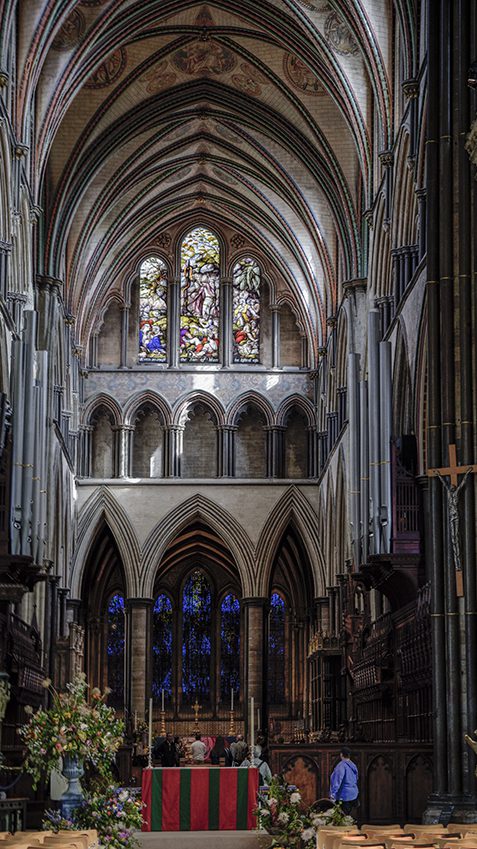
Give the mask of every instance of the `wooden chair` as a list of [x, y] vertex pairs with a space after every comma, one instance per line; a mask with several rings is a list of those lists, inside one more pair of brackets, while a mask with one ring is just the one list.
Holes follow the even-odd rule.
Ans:
[[319, 828], [317, 834], [317, 849], [333, 849], [333, 842], [336, 837], [345, 834], [360, 834], [359, 830], [354, 826], [343, 826], [341, 827], [328, 828], [330, 827]]

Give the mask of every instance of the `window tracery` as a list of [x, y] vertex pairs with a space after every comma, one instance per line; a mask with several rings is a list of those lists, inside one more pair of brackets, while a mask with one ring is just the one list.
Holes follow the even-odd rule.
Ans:
[[286, 611], [285, 602], [281, 595], [276, 591], [271, 594], [270, 603], [269, 626], [268, 665], [269, 676], [268, 681], [269, 703], [275, 705], [283, 704], [285, 701], [285, 696], [284, 677], [283, 673], [285, 662], [285, 621]]
[[107, 609], [107, 682], [111, 691], [108, 702], [115, 707], [122, 707], [124, 702], [124, 663], [125, 641], [125, 604], [123, 595], [116, 593], [110, 599]]
[[162, 689], [167, 697], [172, 698], [173, 630], [173, 615], [172, 602], [166, 594], [160, 594], [156, 599], [154, 604], [152, 618], [153, 636], [152, 641], [153, 663], [152, 689], [153, 697], [158, 702], [161, 698]]
[[260, 267], [254, 259], [247, 257], [240, 260], [235, 264], [233, 272], [233, 359], [235, 363], [258, 363], [260, 359], [260, 290], [261, 278]]
[[240, 603], [237, 597], [229, 592], [222, 600], [220, 611], [221, 662], [220, 663], [221, 699], [225, 704], [230, 699], [231, 691], [237, 696], [240, 690]]
[[197, 227], [184, 238], [181, 247], [181, 307], [180, 330], [180, 359], [184, 362], [219, 362], [219, 315], [220, 251], [218, 239], [212, 232], [202, 227]]
[[167, 358], [168, 313], [167, 306], [168, 275], [166, 263], [158, 257], [150, 257], [141, 264], [139, 287], [140, 291], [139, 306], [139, 361], [166, 362]]

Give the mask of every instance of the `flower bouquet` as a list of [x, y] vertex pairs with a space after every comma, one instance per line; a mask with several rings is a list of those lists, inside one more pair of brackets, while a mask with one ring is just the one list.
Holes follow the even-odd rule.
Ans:
[[142, 824], [142, 810], [143, 804], [140, 799], [136, 799], [128, 790], [110, 786], [105, 791], [88, 794], [80, 805], [73, 811], [71, 820], [66, 820], [56, 811], [47, 811], [43, 823], [43, 827], [55, 831], [73, 829], [97, 829], [100, 845], [112, 849], [128, 849], [136, 844], [133, 832], [140, 829]]
[[104, 704], [107, 692], [103, 695], [97, 687], [90, 690], [84, 674], [80, 674], [72, 683], [67, 684], [66, 692], [58, 692], [52, 687], [49, 679], [44, 680], [44, 687], [49, 690], [52, 696], [52, 706], [46, 709], [41, 707], [35, 714], [30, 707], [31, 718], [29, 722], [18, 730], [27, 748], [27, 755], [24, 766], [33, 778], [33, 786], [36, 787], [41, 776], [58, 767], [59, 759], [69, 756], [83, 762], [92, 764], [96, 772], [105, 777], [110, 777], [112, 761], [123, 740], [123, 723], [116, 718], [115, 709]]
[[344, 814], [340, 802], [336, 803], [327, 812], [316, 812], [312, 807], [307, 809], [303, 807], [301, 795], [295, 787], [288, 785], [283, 776], [274, 776], [266, 793], [261, 792], [261, 801], [256, 813], [259, 828], [265, 829], [272, 837], [271, 847], [281, 847], [281, 849], [302, 849], [314, 846], [316, 841], [316, 835], [319, 829], [328, 826], [353, 825], [353, 818]]

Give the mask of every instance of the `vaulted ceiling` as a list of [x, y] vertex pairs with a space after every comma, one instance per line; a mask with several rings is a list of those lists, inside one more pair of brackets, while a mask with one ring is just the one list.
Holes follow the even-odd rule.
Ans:
[[[45, 212], [38, 271], [64, 279], [69, 311], [76, 315], [79, 335], [84, 337], [104, 300], [152, 249], [171, 251], [176, 231], [199, 220], [219, 227], [237, 250], [256, 245], [277, 291], [289, 291], [317, 347], [341, 296], [340, 283], [364, 272], [363, 213], [373, 202], [373, 192], [380, 179], [372, 149], [386, 150], [392, 141], [392, 49], [397, 29], [410, 78], [416, 49], [411, 24], [412, 0], [253, 0], [202, 2], [163, 0], [20, 0], [17, 46], [17, 138], [30, 146], [33, 199]], [[9, 40], [14, 4], [4, 0], [3, 39]]]

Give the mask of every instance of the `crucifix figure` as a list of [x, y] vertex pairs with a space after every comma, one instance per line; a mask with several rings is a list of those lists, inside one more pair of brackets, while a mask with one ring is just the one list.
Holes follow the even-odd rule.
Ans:
[[[451, 542], [453, 554], [454, 565], [457, 572], [461, 572], [462, 568], [460, 553], [459, 526], [458, 501], [460, 492], [463, 488], [470, 474], [477, 472], [477, 465], [458, 466], [456, 458], [456, 447], [454, 443], [449, 446], [449, 466], [441, 468], [429, 469], [428, 476], [437, 476], [443, 485], [446, 491], [450, 529]], [[458, 474], [464, 474], [462, 481], [458, 484]], [[445, 476], [450, 476], [450, 484], [445, 480]]]

